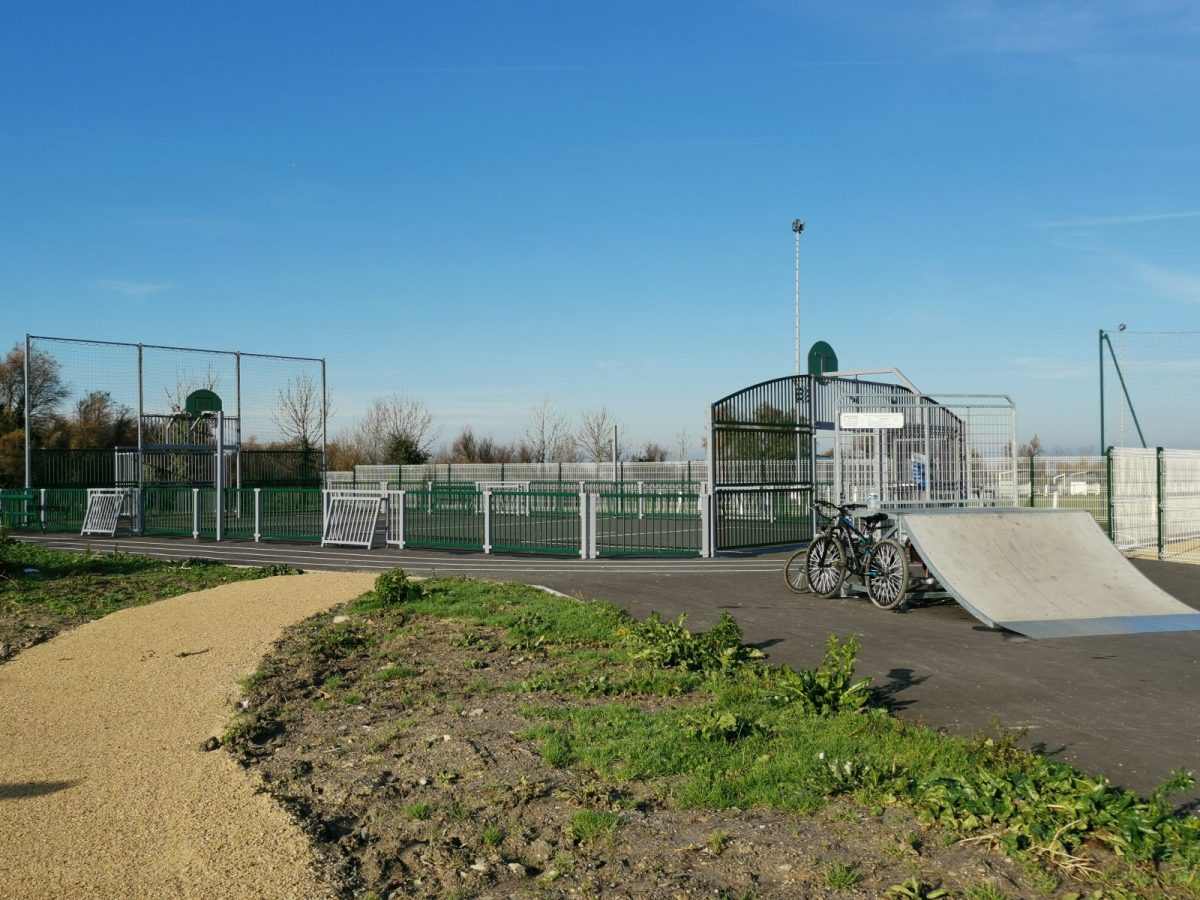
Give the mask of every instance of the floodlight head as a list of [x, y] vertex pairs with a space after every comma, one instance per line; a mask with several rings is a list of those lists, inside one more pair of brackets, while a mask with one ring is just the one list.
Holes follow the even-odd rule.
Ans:
[[798, 235], [804, 231], [805, 225], [804, 221], [797, 219], [792, 222], [792, 230]]

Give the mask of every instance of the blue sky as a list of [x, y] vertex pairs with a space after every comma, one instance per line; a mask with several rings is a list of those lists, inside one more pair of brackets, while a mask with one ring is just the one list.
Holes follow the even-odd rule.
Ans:
[[670, 442], [683, 427], [698, 440], [710, 400], [793, 369], [793, 218], [807, 220], [802, 249], [802, 344], [829, 340], [844, 367], [898, 367], [925, 391], [1007, 393], [1018, 403], [1020, 435], [1069, 452], [1098, 444], [1097, 329], [1200, 330], [1200, 19], [1194, 3], [1031, 3], [583, 2], [498, 0], [460, 3], [12, 4], [0, 37], [0, 308], [8, 342], [28, 333], [327, 357], [338, 430], [375, 396], [401, 389], [428, 404], [450, 438], [465, 422], [505, 440], [516, 435], [532, 406], [549, 395], [567, 415], [605, 405], [624, 421], [629, 440]]

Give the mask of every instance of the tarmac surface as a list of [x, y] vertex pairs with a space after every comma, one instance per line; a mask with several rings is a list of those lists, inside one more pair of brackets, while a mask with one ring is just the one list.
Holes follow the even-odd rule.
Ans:
[[[789, 592], [781, 576], [786, 553], [695, 559], [582, 560], [387, 549], [356, 550], [281, 543], [197, 542], [190, 539], [21, 535], [25, 539], [64, 549], [120, 550], [170, 558], [205, 557], [243, 566], [285, 562], [306, 570], [375, 571], [401, 566], [414, 575], [463, 575], [541, 585], [577, 597], [609, 601], [640, 617], [656, 611], [671, 619], [686, 612], [689, 629], [704, 629], [728, 610], [743, 628], [746, 640], [764, 649], [771, 662], [810, 667], [821, 661], [827, 634], [858, 635], [861, 645], [858, 674], [869, 675], [899, 715], [959, 734], [991, 732], [994, 724], [1010, 729], [1027, 728], [1027, 746], [1145, 795], [1176, 769], [1200, 770], [1200, 631], [1034, 640], [1006, 631], [986, 628], [953, 602], [916, 607], [906, 612], [883, 612], [864, 600], [828, 600]], [[1134, 559], [1132, 563], [1158, 586], [1194, 609], [1200, 610], [1200, 567]]]

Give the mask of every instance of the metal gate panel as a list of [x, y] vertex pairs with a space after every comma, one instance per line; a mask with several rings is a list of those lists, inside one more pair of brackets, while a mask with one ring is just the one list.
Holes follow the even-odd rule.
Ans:
[[326, 499], [325, 520], [321, 544], [325, 546], [333, 544], [371, 549], [383, 499], [379, 494], [369, 497], [332, 494]]
[[114, 536], [117, 528], [119, 519], [123, 512], [126, 493], [124, 489], [89, 489], [87, 507], [80, 533], [82, 535], [101, 535]]

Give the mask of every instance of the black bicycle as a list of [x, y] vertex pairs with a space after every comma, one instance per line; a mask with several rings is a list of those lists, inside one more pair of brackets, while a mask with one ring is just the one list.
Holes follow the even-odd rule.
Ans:
[[827, 598], [842, 593], [848, 579], [853, 578], [862, 583], [871, 602], [880, 609], [892, 609], [904, 602], [909, 586], [908, 550], [895, 537], [897, 529], [886, 512], [880, 512], [854, 519], [853, 511], [864, 508], [862, 504], [836, 504], [822, 500], [814, 500], [813, 507], [816, 517], [824, 523], [807, 548], [792, 555], [785, 565], [784, 575], [787, 586], [796, 593], [809, 592]]

